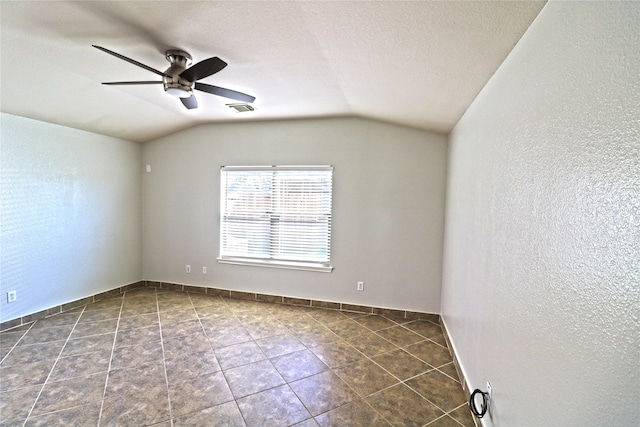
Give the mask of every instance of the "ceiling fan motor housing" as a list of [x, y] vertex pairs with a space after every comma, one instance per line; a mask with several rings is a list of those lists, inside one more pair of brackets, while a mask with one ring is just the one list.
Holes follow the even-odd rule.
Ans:
[[166, 53], [166, 58], [172, 64], [165, 72], [165, 76], [163, 76], [163, 81], [164, 89], [168, 94], [182, 98], [187, 98], [192, 96], [193, 83], [179, 76], [192, 62], [192, 57], [186, 52], [178, 50], [168, 50]]

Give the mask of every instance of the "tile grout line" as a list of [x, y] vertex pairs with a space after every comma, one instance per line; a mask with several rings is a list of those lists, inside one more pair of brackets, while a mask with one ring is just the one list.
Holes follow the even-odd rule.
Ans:
[[32, 328], [34, 327], [36, 322], [34, 321], [27, 330], [23, 332], [23, 334], [7, 353], [0, 361], [0, 366], [4, 361], [10, 354], [18, 345]]
[[[161, 321], [159, 302], [158, 293], [157, 289], [154, 289], [154, 293], [156, 304], [156, 311], [158, 319], [161, 349], [162, 349], [162, 361], [163, 369], [165, 380], [167, 396], [167, 401], [169, 408], [169, 422], [172, 427], [173, 425], [173, 410], [171, 402], [169, 384], [169, 380], [167, 372], [166, 364], [165, 351], [164, 340], [162, 332], [162, 319]], [[190, 296], [189, 295], [189, 300], [193, 307]]]
[[114, 352], [119, 329], [120, 323], [122, 317], [122, 313], [126, 292], [123, 294], [115, 330], [114, 335], [107, 373], [101, 401], [98, 419], [98, 427], [99, 427], [102, 421], [102, 415], [104, 407], [104, 402], [106, 398], [106, 393], [112, 366]]
[[[64, 350], [80, 319], [84, 313], [86, 309], [86, 304], [80, 313], [66, 339], [48, 374], [29, 411], [22, 425], [25, 426], [33, 411], [53, 372]], [[30, 331], [37, 322], [36, 320], [32, 326], [27, 332]]]

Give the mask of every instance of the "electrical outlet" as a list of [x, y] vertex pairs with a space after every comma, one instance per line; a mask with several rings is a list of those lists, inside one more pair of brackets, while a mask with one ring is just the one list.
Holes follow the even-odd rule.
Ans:
[[207, 274], [207, 268], [208, 267], [204, 266], [202, 268], [202, 274], [205, 275]]
[[491, 384], [487, 381], [486, 385], [487, 395], [487, 410], [491, 416], [492, 396], [492, 388]]
[[362, 281], [358, 281], [357, 284], [357, 290], [360, 291], [364, 291], [364, 282]]
[[14, 291], [9, 291], [7, 294], [7, 303], [15, 302], [17, 299], [17, 291], [13, 290]]
[[191, 273], [191, 267], [190, 265], [186, 265], [185, 269], [186, 273]]

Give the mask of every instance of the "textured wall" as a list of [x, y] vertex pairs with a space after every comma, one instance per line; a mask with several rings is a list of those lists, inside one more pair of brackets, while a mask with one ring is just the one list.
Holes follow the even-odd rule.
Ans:
[[450, 137], [442, 308], [445, 322], [472, 389], [491, 381], [494, 392], [493, 416], [483, 419], [485, 425], [508, 426], [636, 426], [640, 424], [640, 331], [638, 326], [640, 281], [640, 2], [550, 2], [460, 121]]
[[[201, 126], [145, 144], [143, 152], [144, 163], [151, 164], [152, 172], [143, 177], [144, 245], [144, 275], [146, 279], [261, 293], [417, 311], [440, 312], [440, 299], [447, 143], [445, 136], [363, 119], [325, 119]], [[261, 165], [266, 164], [329, 164], [334, 166], [332, 233], [332, 273], [324, 273], [220, 264], [215, 260], [219, 253], [219, 205], [220, 167], [224, 165]], [[360, 280], [365, 282], [365, 292], [357, 292], [355, 283]], [[185, 264], [192, 264], [192, 274], [185, 274]], [[201, 275], [201, 266], [208, 266], [208, 275]]]
[[[0, 178], [0, 320], [6, 321], [137, 281], [141, 279], [141, 146], [130, 142], [1, 113]], [[6, 292], [17, 290], [18, 301], [7, 304]]]

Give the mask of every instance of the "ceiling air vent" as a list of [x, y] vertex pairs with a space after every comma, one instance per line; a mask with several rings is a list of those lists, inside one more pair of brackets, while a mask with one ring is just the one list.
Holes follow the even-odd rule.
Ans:
[[230, 108], [234, 109], [238, 112], [246, 112], [253, 111], [256, 109], [255, 108], [248, 104], [244, 104], [240, 103], [241, 104], [225, 104]]

